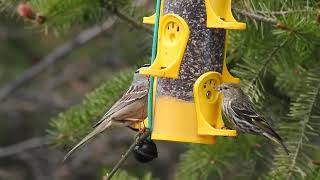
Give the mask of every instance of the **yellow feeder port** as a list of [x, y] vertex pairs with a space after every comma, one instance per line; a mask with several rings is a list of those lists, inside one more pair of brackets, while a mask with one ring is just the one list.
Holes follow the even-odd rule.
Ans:
[[220, 73], [216, 72], [207, 72], [198, 78], [194, 85], [194, 89], [193, 94], [194, 92], [195, 105], [197, 114], [198, 130], [198, 134], [202, 135], [225, 136], [236, 136], [237, 134], [235, 130], [229, 130], [221, 129], [225, 127], [224, 126], [221, 113], [221, 106], [222, 100], [220, 94], [214, 89], [217, 85], [221, 84], [222, 81]]
[[231, 10], [231, 0], [205, 0], [205, 3], [207, 15], [207, 27], [212, 28], [234, 29], [237, 29], [242, 30], [246, 28], [246, 24], [244, 23], [237, 22], [233, 16]]
[[175, 14], [167, 14], [162, 16], [160, 21], [159, 28], [158, 49], [156, 58], [153, 64], [149, 67], [140, 69], [140, 73], [146, 75], [150, 75], [158, 77], [178, 78], [181, 61], [182, 60], [189, 37], [190, 32], [187, 24], [184, 19], [179, 16]]
[[238, 78], [233, 77], [228, 70], [226, 61], [226, 51], [228, 42], [227, 39], [228, 33], [226, 30], [225, 41], [225, 45], [224, 60], [223, 64], [222, 77], [222, 82], [234, 83], [238, 84], [240, 83], [240, 79]]
[[[145, 17], [143, 19], [143, 23], [146, 24], [155, 24], [155, 14], [151, 15], [153, 16]], [[161, 1], [160, 14], [160, 18], [162, 15], [164, 3], [164, 0]]]

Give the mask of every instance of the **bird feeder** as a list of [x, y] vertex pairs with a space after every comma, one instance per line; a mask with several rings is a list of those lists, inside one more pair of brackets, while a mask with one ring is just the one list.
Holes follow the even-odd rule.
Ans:
[[[141, 74], [155, 77], [155, 82], [153, 86], [152, 133], [151, 138], [154, 140], [163, 140], [196, 143], [211, 144], [215, 143], [216, 136], [237, 136], [236, 130], [229, 130], [225, 128], [221, 113], [221, 106], [222, 100], [220, 94], [214, 89], [218, 85], [225, 82], [239, 83], [239, 79], [233, 77], [228, 71], [226, 64], [227, 30], [232, 29], [245, 29], [246, 25], [236, 21], [231, 12], [231, 0], [203, 0], [205, 1], [191, 0], [187, 1], [181, 0], [166, 1], [162, 0], [161, 5], [159, 21], [157, 54], [155, 59], [151, 66], [140, 70]], [[149, 24], [154, 24], [155, 20], [155, 15], [144, 18], [143, 22]]]

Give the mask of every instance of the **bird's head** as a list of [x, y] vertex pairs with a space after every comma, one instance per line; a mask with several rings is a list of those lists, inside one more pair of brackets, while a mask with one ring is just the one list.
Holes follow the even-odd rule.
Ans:
[[221, 92], [224, 96], [231, 97], [235, 95], [237, 95], [243, 92], [241, 90], [239, 84], [229, 83], [224, 83], [222, 84], [217, 86], [216, 89], [217, 91]]
[[141, 68], [145, 68], [150, 66], [150, 64], [144, 64], [143, 66], [136, 70], [133, 78], [133, 81], [136, 82], [140, 83], [141, 82], [148, 82], [148, 76], [140, 74], [139, 73]]

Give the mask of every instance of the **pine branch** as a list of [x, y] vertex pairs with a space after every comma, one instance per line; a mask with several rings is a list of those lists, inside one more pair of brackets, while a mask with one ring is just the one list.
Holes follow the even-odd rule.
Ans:
[[[149, 172], [144, 174], [143, 177], [138, 177], [130, 175], [127, 171], [121, 169], [119, 170], [118, 170], [116, 174], [111, 178], [114, 180], [158, 180], [157, 178], [153, 178], [151, 173]], [[103, 179], [106, 177], [101, 178]]]
[[263, 81], [266, 76], [266, 72], [271, 66], [276, 58], [274, 57], [281, 52], [289, 40], [290, 39], [285, 39], [279, 44], [275, 46], [270, 50], [266, 48], [263, 52], [262, 50], [257, 50], [248, 55], [250, 57], [245, 57], [244, 62], [238, 63], [238, 67], [231, 70], [242, 79], [242, 85], [243, 89], [253, 101], [257, 103], [257, 107], [261, 103], [261, 99], [264, 99], [264, 95], [265, 93]]
[[258, 14], [247, 12], [247, 11], [236, 8], [232, 8], [232, 11], [233, 9], [236, 13], [240, 13], [239, 14], [252, 19], [255, 20], [267, 23], [274, 25], [278, 24], [279, 23], [277, 19], [272, 18], [263, 16]]
[[[191, 180], [206, 179], [228, 179], [228, 175], [233, 173], [234, 169], [237, 173], [231, 178], [248, 175], [254, 171], [254, 161], [258, 158], [257, 153], [259, 149], [258, 148], [259, 139], [255, 137], [251, 136], [244, 136], [242, 135], [236, 138], [218, 137], [217, 142], [213, 145], [190, 145], [190, 148], [181, 156], [181, 160], [178, 165], [178, 170], [176, 175], [176, 179], [187, 179]], [[240, 157], [239, 154], [245, 155]], [[236, 164], [233, 162], [240, 162]], [[242, 167], [246, 167], [245, 169]], [[237, 169], [240, 171], [235, 170]]]
[[303, 34], [305, 33], [296, 30], [291, 27], [288, 27], [285, 23], [281, 22], [275, 18], [272, 18], [257, 14], [252, 12], [248, 12], [244, 10], [241, 10], [236, 8], [232, 8], [235, 12], [240, 14], [241, 15], [249, 18], [253, 20], [259, 21], [265, 23], [270, 24], [277, 29], [279, 29], [291, 32], [299, 33]]
[[85, 44], [89, 41], [92, 40], [111, 28], [115, 21], [115, 17], [109, 17], [105, 22], [101, 24], [85, 30], [83, 31], [74, 38], [68, 41], [55, 49], [45, 57], [41, 61], [25, 71], [13, 81], [4, 86], [0, 90], [0, 102], [6, 99], [12, 93], [20, 87], [30, 81], [36, 76], [55, 63], [62, 59], [75, 49]]
[[306, 179], [311, 180], [316, 180], [320, 179], [320, 166], [318, 165], [314, 167], [312, 171], [312, 173], [310, 173]]
[[[303, 121], [301, 128], [301, 135], [298, 143], [295, 149], [294, 155], [292, 160], [292, 164], [290, 166], [288, 170], [288, 175], [287, 179], [289, 180], [292, 179], [293, 174], [295, 166], [296, 166], [298, 156], [303, 147], [305, 138], [305, 134], [307, 134], [307, 126], [309, 122], [313, 112], [316, 107], [316, 100], [318, 100], [320, 95], [320, 81], [316, 82], [318, 83], [314, 93], [314, 95], [309, 103], [309, 109], [307, 112], [306, 116]], [[301, 98], [305, 98], [307, 97], [303, 97]]]
[[259, 69], [258, 69], [256, 74], [252, 77], [247, 85], [249, 85], [249, 89], [250, 88], [254, 89], [255, 86], [254, 86], [264, 73], [265, 71], [272, 62], [273, 60], [273, 58], [277, 52], [283, 48], [288, 41], [288, 39], [285, 40], [271, 51], [266, 58], [265, 60], [264, 58], [264, 62]]
[[14, 8], [16, 4], [16, 2], [11, 0], [0, 0], [0, 12], [2, 11], [6, 11], [10, 13], [14, 12], [14, 9], [16, 8]]
[[99, 120], [109, 107], [118, 99], [122, 92], [124, 92], [129, 85], [132, 80], [132, 76], [135, 70], [136, 69], [131, 68], [123, 71], [119, 73], [114, 77], [110, 80], [106, 82], [92, 92], [87, 95], [83, 102], [79, 105], [70, 108], [66, 111], [59, 114], [59, 116], [51, 120], [51, 126], [49, 132], [54, 138], [54, 144], [60, 146], [70, 145], [77, 141], [90, 131], [95, 122], [95, 121]]
[[280, 11], [255, 11], [256, 13], [265, 14], [277, 15], [284, 16], [293, 14], [306, 13], [310, 13], [310, 11], [315, 14], [319, 12], [315, 11], [311, 11], [310, 9], [303, 9], [301, 10], [296, 10]]
[[279, 131], [287, 140], [288, 147], [291, 152], [290, 156], [285, 156], [282, 154], [275, 155], [273, 167], [267, 177], [271, 178], [276, 177], [284, 179], [292, 179], [296, 177], [305, 178], [311, 171], [314, 164], [312, 159], [314, 154], [311, 152], [316, 152], [319, 150], [319, 146], [313, 143], [311, 139], [319, 136], [320, 124], [317, 124], [320, 116], [319, 102], [320, 98], [320, 90], [319, 67], [317, 70], [305, 73], [301, 82], [302, 83], [297, 90], [297, 94], [299, 94], [295, 101], [291, 103], [290, 111], [288, 115], [288, 121], [283, 123], [280, 127]]

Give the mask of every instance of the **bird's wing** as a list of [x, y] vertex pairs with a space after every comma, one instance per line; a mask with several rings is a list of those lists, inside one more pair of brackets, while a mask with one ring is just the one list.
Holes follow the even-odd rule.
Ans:
[[232, 101], [231, 103], [231, 107], [234, 112], [234, 115], [239, 119], [244, 120], [250, 123], [259, 127], [263, 130], [268, 130], [270, 129], [270, 125], [266, 120], [256, 109], [253, 105], [251, 101], [247, 99], [243, 99], [239, 102], [240, 101]]
[[238, 121], [238, 122], [245, 121], [248, 123], [253, 125], [264, 132], [262, 134], [273, 141], [274, 141], [282, 145], [286, 152], [289, 153], [289, 151], [283, 142], [282, 138], [273, 130], [271, 126], [262, 115], [258, 113], [256, 109], [253, 105], [251, 101], [248, 99], [245, 100], [240, 101], [242, 102], [231, 102], [231, 106], [236, 119], [237, 117]]
[[270, 124], [266, 121], [265, 117], [260, 114], [253, 105], [251, 101], [249, 100], [243, 100], [240, 102], [235, 102], [237, 101], [231, 102], [231, 106], [234, 111], [236, 118], [246, 121], [251, 124], [265, 132], [266, 132], [277, 135], [273, 129], [272, 129]]
[[147, 96], [148, 94], [148, 86], [144, 84], [139, 84], [135, 86], [130, 86], [130, 87], [124, 94], [110, 109], [101, 119], [94, 127], [96, 127], [113, 114], [117, 112], [127, 106], [134, 102]]
[[261, 116], [257, 111], [256, 109], [249, 100], [242, 99], [241, 101], [232, 101], [231, 104], [232, 109], [236, 111], [234, 112], [238, 115], [242, 115], [247, 116], [252, 118], [253, 117], [259, 117]]

